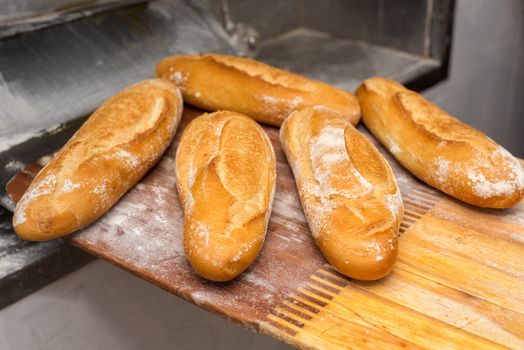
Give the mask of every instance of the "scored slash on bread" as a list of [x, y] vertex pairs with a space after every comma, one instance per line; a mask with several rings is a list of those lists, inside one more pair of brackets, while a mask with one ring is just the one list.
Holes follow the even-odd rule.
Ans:
[[503, 208], [511, 206], [519, 202], [524, 197], [524, 172], [518, 160], [502, 147], [481, 132], [459, 121], [420, 95], [391, 80], [376, 77], [364, 81], [356, 93], [362, 108], [364, 124], [405, 167], [424, 182], [462, 201], [482, 207]]
[[151, 79], [136, 84], [118, 93], [97, 109], [51, 161], [40, 171], [18, 203], [13, 218], [13, 225], [16, 233], [21, 237], [28, 240], [47, 240], [65, 235], [88, 225], [104, 213], [157, 162], [172, 140], [181, 118], [183, 106], [181, 94], [177, 87], [171, 82], [159, 79]]
[[247, 268], [256, 258], [263, 244], [272, 206], [276, 183], [276, 164], [274, 151], [268, 137], [260, 126], [250, 118], [238, 113], [226, 111], [221, 111], [210, 114], [205, 114], [192, 121], [185, 129], [177, 150], [176, 163], [177, 188], [184, 213], [184, 249], [187, 257], [195, 271], [201, 276], [214, 281], [226, 281], [235, 277]]
[[286, 117], [292, 112], [310, 106], [322, 106], [340, 114], [356, 125], [360, 118], [360, 107], [356, 99], [352, 94], [319, 81], [314, 80], [246, 58], [214, 54], [173, 56], [164, 59], [158, 64], [156, 70], [157, 76], [175, 81], [182, 91], [185, 102], [202, 109], [211, 111], [222, 110], [230, 110], [245, 114], [260, 122], [276, 126], [280, 126]]
[[330, 111], [317, 107], [296, 111], [288, 117], [281, 127], [280, 137], [282, 146], [293, 172], [304, 211], [315, 241], [326, 258], [338, 271], [349, 277], [364, 280], [375, 280], [383, 277], [389, 273], [396, 259], [397, 253], [397, 237], [403, 214], [403, 204], [399, 189], [391, 169], [375, 147], [344, 118]]

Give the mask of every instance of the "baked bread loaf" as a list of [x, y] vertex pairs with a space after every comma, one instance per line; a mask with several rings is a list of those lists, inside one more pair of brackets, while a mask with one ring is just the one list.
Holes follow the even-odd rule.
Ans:
[[175, 84], [167, 80], [154, 79], [141, 82], [118, 93], [96, 110], [83, 125], [49, 163], [40, 171], [23, 196], [16, 207], [13, 219], [13, 225], [17, 234], [25, 240], [46, 240], [65, 235], [88, 225], [104, 213], [157, 162], [172, 140], [180, 120], [183, 107], [181, 95]]
[[294, 176], [303, 208], [315, 241], [326, 258], [338, 271], [349, 277], [361, 280], [375, 280], [386, 276], [390, 271], [396, 259], [398, 230], [403, 216], [403, 201], [394, 176], [390, 167], [371, 142], [351, 125], [348, 120], [322, 108], [314, 107], [294, 112], [285, 120], [280, 131], [281, 142]]
[[356, 92], [363, 111], [363, 120], [366, 126], [399, 161], [406, 168], [424, 182], [460, 200], [477, 206], [495, 208], [505, 208], [518, 203], [524, 195], [524, 173], [520, 162], [503, 148], [481, 132], [460, 122], [420, 95], [391, 80], [376, 77], [363, 82]]
[[158, 64], [156, 71], [158, 76], [175, 81], [182, 91], [185, 102], [202, 109], [211, 111], [222, 110], [230, 110], [245, 114], [260, 122], [276, 126], [280, 126], [286, 117], [294, 110], [310, 106], [319, 105], [339, 113], [356, 125], [360, 118], [360, 108], [356, 99], [352, 94], [321, 82], [305, 78], [287, 71], [275, 68], [257, 61], [245, 58], [215, 54], [200, 55], [174, 56], [165, 58]]
[[184, 213], [184, 247], [185, 253], [194, 270], [204, 278], [215, 281], [224, 281], [231, 280], [245, 270], [256, 258], [263, 244], [273, 202], [276, 180], [276, 162], [273, 148], [265, 132], [255, 121], [239, 113], [227, 111], [221, 111], [210, 114], [205, 114], [192, 121], [185, 129], [177, 150], [176, 161], [176, 173], [177, 187]]

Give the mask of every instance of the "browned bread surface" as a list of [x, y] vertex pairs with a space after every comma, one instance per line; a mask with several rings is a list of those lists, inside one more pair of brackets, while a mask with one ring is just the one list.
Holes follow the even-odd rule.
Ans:
[[388, 275], [396, 259], [398, 231], [403, 214], [402, 198], [391, 168], [370, 141], [353, 127], [348, 120], [322, 108], [316, 107], [295, 112], [283, 123], [280, 134], [281, 143], [293, 172], [304, 211], [314, 238], [327, 260], [340, 272], [352, 278], [363, 280], [375, 280]]
[[205, 114], [192, 121], [184, 131], [177, 151], [176, 162], [177, 187], [184, 213], [184, 248], [186, 255], [195, 271], [205, 278], [216, 281], [226, 281], [235, 277], [247, 268], [256, 258], [263, 244], [273, 202], [276, 180], [276, 163], [273, 148], [263, 129], [253, 120], [237, 112], [221, 111], [210, 114]]
[[118, 93], [96, 110], [68, 142], [46, 166], [38, 174], [16, 207], [13, 219], [14, 229], [20, 237], [30, 240], [46, 240], [65, 235], [88, 225], [104, 213], [156, 163], [172, 140], [180, 120], [183, 107], [181, 95], [175, 84], [167, 80], [151, 79], [136, 84]]
[[356, 93], [363, 110], [363, 120], [366, 126], [405, 167], [426, 183], [462, 201], [482, 207], [503, 208], [511, 206], [519, 202], [524, 195], [524, 172], [518, 160], [502, 147], [481, 132], [459, 121], [420, 95], [391, 80], [377, 77], [364, 81]]
[[339, 113], [350, 120], [353, 124], [357, 124], [360, 118], [360, 107], [355, 97], [349, 93], [324, 83], [306, 78], [250, 59], [216, 54], [207, 54], [203, 55], [175, 56], [164, 58], [156, 68], [157, 76], [174, 80], [182, 91], [185, 102], [200, 108], [211, 111], [222, 110], [231, 110], [245, 114], [260, 122], [276, 126], [280, 126], [285, 118], [294, 110], [310, 106], [319, 105]]

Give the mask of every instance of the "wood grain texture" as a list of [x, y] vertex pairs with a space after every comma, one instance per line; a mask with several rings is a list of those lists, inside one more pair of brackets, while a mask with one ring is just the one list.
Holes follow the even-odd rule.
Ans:
[[[377, 146], [393, 168], [405, 202], [405, 216], [401, 228], [398, 260], [390, 276], [377, 282], [361, 282], [348, 279], [328, 266], [313, 241], [301, 208], [292, 175], [279, 145], [277, 128], [264, 127], [275, 148], [277, 160], [277, 190], [264, 248], [255, 263], [235, 280], [227, 283], [215, 283], [204, 280], [193, 273], [183, 254], [182, 243], [182, 213], [175, 190], [174, 173], [174, 156], [179, 136], [185, 125], [200, 112], [187, 109], [175, 141], [157, 166], [112, 209], [97, 222], [70, 238], [72, 243], [127, 270], [189, 301], [247, 327], [275, 337], [295, 346], [308, 349], [381, 348], [468, 349], [524, 348], [524, 202], [505, 210], [481, 209], [463, 203], [428, 187], [409, 174], [381, 146]], [[370, 136], [362, 126], [361, 131]]]

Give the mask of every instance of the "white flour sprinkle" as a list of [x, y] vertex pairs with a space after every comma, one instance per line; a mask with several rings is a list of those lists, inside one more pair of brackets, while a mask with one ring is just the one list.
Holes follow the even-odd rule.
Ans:
[[309, 202], [305, 202], [305, 210], [308, 221], [313, 237], [317, 238], [323, 230], [327, 224], [325, 218], [329, 217], [337, 205], [334, 201], [324, 200], [321, 206]]
[[484, 198], [488, 198], [501, 195], [512, 193], [516, 187], [516, 183], [511, 181], [499, 181], [493, 182], [486, 179], [484, 175], [477, 171], [473, 170], [469, 170], [467, 173], [468, 178], [472, 183], [475, 192], [479, 197]]
[[274, 211], [290, 219], [291, 220], [286, 220], [283, 224], [293, 229], [298, 229], [296, 222], [305, 223], [306, 221], [301, 208], [299, 199], [290, 193], [278, 192], [277, 191], [273, 207], [273, 211]]
[[164, 223], [166, 223], [170, 221], [161, 214], [158, 213], [154, 214], [154, 220]]
[[280, 101], [279, 99], [273, 96], [268, 95], [265, 95], [257, 97], [257, 100], [270, 105], [278, 104]]
[[117, 254], [117, 258], [122, 258], [132, 262], [138, 268], [145, 268], [153, 265], [158, 267], [155, 273], [159, 275], [166, 273], [169, 265], [166, 261], [183, 259], [182, 235], [173, 235], [173, 232], [182, 232], [182, 220], [174, 222], [168, 219], [166, 212], [161, 209], [156, 212], [152, 212], [151, 208], [138, 200], [137, 191], [133, 189], [126, 200], [120, 202], [98, 220], [95, 224], [104, 234], [93, 234], [89, 231], [85, 237], [80, 233], [78, 239], [94, 244], [102, 244]]
[[251, 250], [253, 246], [257, 243], [258, 239], [257, 239], [252, 240], [252, 241], [242, 245], [239, 249], [238, 253], [231, 259], [232, 262], [236, 262], [240, 261], [240, 260], [244, 254]]
[[158, 204], [163, 205], [166, 203], [166, 199], [169, 198], [169, 197], [171, 193], [166, 189], [162, 187], [154, 186], [153, 185], [152, 190], [155, 195], [155, 197], [154, 199]]
[[370, 242], [364, 242], [363, 241], [362, 246], [364, 246], [369, 253], [373, 253], [377, 255], [377, 257], [380, 257], [382, 255], [383, 251], [381, 247], [377, 242], [373, 241], [368, 241]]
[[322, 162], [328, 166], [331, 164], [335, 164], [345, 160], [347, 158], [340, 153], [326, 153], [328, 154], [324, 154], [321, 156]]
[[69, 192], [73, 191], [73, 190], [81, 187], [81, 185], [77, 183], [73, 183], [70, 179], [66, 179], [63, 184], [62, 188], [62, 192]]
[[128, 207], [133, 209], [133, 211], [146, 211], [148, 210], [148, 206], [142, 203], [138, 203], [132, 202], [134, 203], [128, 203], [127, 205]]
[[174, 71], [176, 72], [171, 72], [169, 76], [171, 80], [172, 80], [178, 85], [182, 87], [184, 86], [186, 82], [188, 77], [188, 73], [183, 73], [179, 71]]
[[138, 166], [139, 162], [137, 157], [131, 153], [127, 151], [121, 149], [115, 154], [119, 157], [125, 161], [134, 168], [135, 168]]
[[514, 157], [508, 151], [501, 146], [494, 154], [495, 157], [500, 156], [498, 157], [503, 157], [505, 163], [507, 163], [510, 168], [513, 172], [513, 177], [516, 181], [515, 187], [520, 188], [524, 188], [524, 170], [522, 166], [518, 160]]
[[253, 273], [246, 273], [241, 276], [242, 280], [246, 281], [263, 288], [272, 291], [276, 291], [276, 289], [274, 285], [270, 283], [267, 279], [257, 276]]
[[390, 250], [392, 250], [393, 251], [395, 247], [395, 240], [393, 239], [389, 239], [388, 242]]
[[401, 150], [401, 148], [395, 143], [391, 137], [387, 137], [387, 141], [389, 144], [389, 152], [395, 155], [399, 153]]
[[437, 166], [437, 181], [442, 185], [446, 182], [448, 175], [449, 168], [450, 164], [450, 161], [446, 160], [441, 157], [439, 157], [436, 164]]
[[195, 222], [193, 228], [192, 226], [192, 231], [193, 231], [195, 235], [199, 236], [204, 238], [204, 242], [205, 246], [209, 246], [209, 236], [210, 234], [208, 229], [205, 225], [200, 222]]
[[392, 144], [394, 145], [391, 145], [389, 150], [392, 154], [396, 154], [400, 152], [401, 150], [396, 144]]
[[270, 95], [262, 95], [255, 98], [264, 105], [266, 111], [270, 113], [280, 114], [281, 113], [289, 113], [296, 109], [296, 108], [302, 104], [303, 100], [299, 95], [291, 100], [284, 99], [280, 99]]
[[402, 196], [399, 189], [398, 188], [396, 194], [386, 196], [385, 199], [385, 203], [396, 218], [399, 219], [398, 217], [400, 213], [400, 211], [403, 205], [403, 201]]
[[51, 194], [54, 189], [56, 185], [56, 176], [52, 174], [45, 177], [37, 186], [33, 187], [30, 186], [29, 190], [25, 193], [20, 201], [17, 206], [13, 219], [13, 224], [18, 225], [23, 224], [26, 220], [25, 211], [28, 205], [39, 197], [46, 195]]
[[[364, 194], [369, 191], [372, 187], [353, 166], [346, 150], [344, 134], [344, 128], [338, 127], [325, 127], [318, 136], [311, 141], [310, 146], [310, 156], [315, 178], [319, 184], [322, 197], [327, 197], [335, 194], [344, 196], [349, 198]], [[335, 174], [330, 170], [337, 166], [347, 166], [352, 174], [360, 183], [364, 188], [359, 191], [353, 191], [347, 189], [343, 190], [333, 187], [331, 183]]]
[[106, 184], [105, 182], [101, 184], [100, 184], [93, 188], [91, 192], [97, 194], [105, 194], [106, 192]]
[[[479, 169], [471, 169], [467, 171], [467, 176], [476, 194], [482, 198], [487, 198], [504, 195], [511, 194], [517, 190], [524, 188], [524, 172], [518, 160], [511, 155], [508, 151], [501, 147], [498, 148], [490, 157], [491, 164], [488, 165], [484, 165], [479, 162]], [[493, 166], [492, 163], [503, 161], [500, 167], [506, 171], [511, 170], [508, 180], [501, 180], [495, 181], [487, 179], [481, 171], [484, 167], [488, 168]]]
[[202, 291], [196, 291], [192, 293], [191, 294], [191, 298], [195, 304], [201, 306], [207, 302], [211, 299], [208, 292]]
[[319, 151], [325, 150], [330, 148], [338, 150], [345, 150], [344, 129], [339, 127], [324, 127], [320, 135], [315, 139], [315, 146], [318, 147]]

